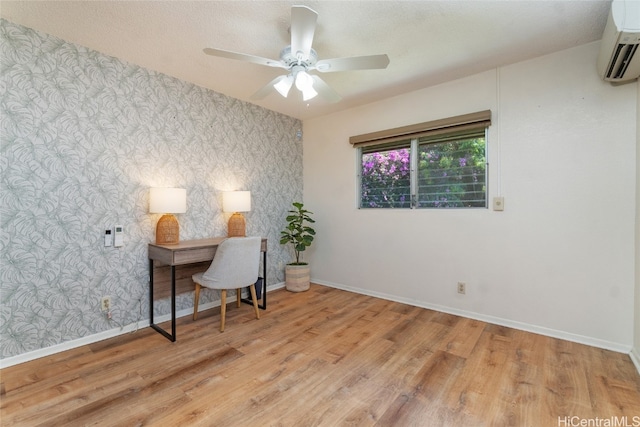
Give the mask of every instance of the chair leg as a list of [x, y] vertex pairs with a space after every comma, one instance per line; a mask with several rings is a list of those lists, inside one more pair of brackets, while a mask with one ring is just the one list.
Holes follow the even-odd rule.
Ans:
[[241, 288], [237, 288], [239, 289], [236, 289], [236, 294], [237, 308], [240, 308], [241, 306]]
[[195, 285], [194, 302], [194, 306], [193, 321], [197, 320], [198, 309], [199, 301], [199, 297], [201, 288], [201, 284], [196, 283]]
[[225, 323], [226, 307], [226, 289], [222, 289], [221, 292], [221, 317], [220, 332], [224, 332]]
[[259, 313], [259, 309], [257, 301], [255, 286], [253, 283], [249, 288], [250, 290], [252, 300], [254, 308], [256, 314], [256, 318], [258, 319], [260, 318]]

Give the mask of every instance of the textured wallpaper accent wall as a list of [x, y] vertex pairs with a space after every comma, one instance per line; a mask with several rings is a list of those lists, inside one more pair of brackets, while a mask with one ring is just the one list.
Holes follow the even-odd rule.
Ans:
[[[10, 357], [148, 319], [148, 273], [147, 244], [155, 239], [155, 224], [160, 215], [148, 213], [149, 186], [173, 186], [187, 188], [187, 213], [178, 215], [183, 240], [225, 235], [228, 215], [221, 212], [221, 191], [238, 189], [251, 190], [253, 211], [246, 214], [248, 235], [262, 235], [269, 239], [268, 285], [283, 281], [282, 264], [290, 262], [290, 253], [277, 242], [291, 201], [302, 200], [302, 143], [295, 134], [301, 127], [300, 121], [119, 60], [0, 19], [0, 140], [1, 146], [0, 219], [0, 358]], [[103, 230], [118, 224], [125, 226], [124, 247], [103, 247]], [[107, 320], [100, 310], [100, 300], [105, 294], [112, 297], [113, 320]], [[194, 306], [191, 293], [178, 297], [177, 310]], [[156, 302], [156, 314], [169, 314], [169, 301]], [[202, 303], [218, 298], [217, 293], [203, 295]]]

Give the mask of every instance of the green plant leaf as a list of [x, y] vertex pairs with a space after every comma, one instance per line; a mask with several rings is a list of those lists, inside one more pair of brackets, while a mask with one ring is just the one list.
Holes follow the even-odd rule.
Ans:
[[310, 246], [314, 239], [315, 230], [304, 223], [316, 223], [309, 215], [313, 213], [303, 208], [303, 203], [297, 202], [293, 202], [292, 204], [297, 210], [289, 210], [286, 217], [287, 225], [285, 230], [281, 231], [281, 235], [280, 244], [292, 244], [296, 261], [296, 263], [300, 263], [300, 255]]

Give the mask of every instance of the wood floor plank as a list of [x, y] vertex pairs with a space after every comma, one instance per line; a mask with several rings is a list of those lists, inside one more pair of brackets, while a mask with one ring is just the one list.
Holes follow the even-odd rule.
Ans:
[[219, 307], [203, 311], [195, 322], [188, 316], [177, 320], [177, 342], [173, 343], [149, 328], [1, 370], [3, 392], [0, 396], [0, 423], [4, 426], [136, 426], [364, 426], [558, 426], [558, 417], [569, 415], [583, 418], [640, 417], [640, 378], [629, 356], [448, 314], [313, 284], [308, 292], [292, 293], [281, 290], [269, 293], [269, 307], [257, 321], [250, 305], [228, 305], [226, 332], [219, 333]]
[[476, 343], [475, 351], [465, 360], [464, 366], [461, 367], [461, 374], [459, 379], [450, 389], [444, 400], [443, 404], [451, 410], [450, 416], [460, 421], [462, 425], [485, 425], [500, 405], [499, 394], [502, 378], [505, 373], [505, 369], [510, 342], [498, 336], [483, 332]]
[[582, 352], [583, 347], [566, 341], [558, 340], [553, 340], [550, 346], [545, 349], [545, 366], [554, 369], [543, 369], [543, 376], [544, 386], [547, 391], [545, 400], [550, 412], [554, 412], [562, 417], [576, 416], [586, 418], [593, 417], [593, 413], [585, 369], [579, 362], [585, 356]]
[[414, 377], [405, 390], [401, 392], [380, 419], [380, 425], [413, 425], [417, 426], [424, 425], [443, 425], [448, 421], [450, 408], [440, 404], [460, 374], [465, 362], [464, 358], [439, 350], [429, 357], [421, 369]]
[[485, 323], [472, 319], [463, 318], [452, 327], [448, 335], [444, 340], [440, 347], [440, 349], [452, 354], [458, 355], [462, 357], [467, 358], [473, 350], [480, 336], [483, 332], [486, 325]]

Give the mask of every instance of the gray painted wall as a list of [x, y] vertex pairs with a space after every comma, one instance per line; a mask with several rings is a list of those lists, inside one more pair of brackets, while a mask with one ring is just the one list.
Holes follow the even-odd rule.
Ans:
[[[155, 240], [155, 224], [160, 215], [148, 213], [148, 191], [152, 186], [173, 186], [187, 188], [187, 213], [178, 215], [182, 240], [225, 235], [228, 215], [221, 211], [221, 191], [242, 189], [252, 191], [253, 212], [247, 213], [247, 233], [269, 238], [268, 285], [284, 280], [280, 265], [290, 261], [290, 253], [277, 242], [290, 202], [302, 199], [302, 143], [296, 136], [300, 121], [119, 60], [0, 19], [0, 133], [1, 148], [0, 171], [0, 299], [0, 358], [10, 357], [94, 334], [148, 318], [148, 275], [147, 244]], [[103, 231], [117, 224], [125, 226], [125, 245], [121, 248], [104, 248]], [[112, 297], [113, 320], [108, 321], [100, 311], [100, 300], [105, 294]], [[193, 306], [192, 293], [178, 297], [178, 310]], [[168, 300], [156, 305], [157, 314], [169, 313]], [[207, 293], [200, 302], [204, 303], [218, 298], [217, 294]]]

